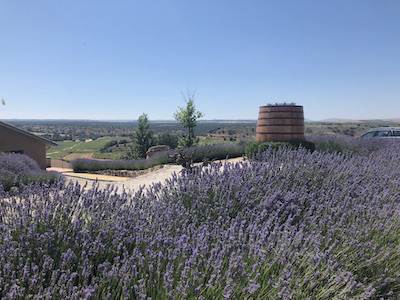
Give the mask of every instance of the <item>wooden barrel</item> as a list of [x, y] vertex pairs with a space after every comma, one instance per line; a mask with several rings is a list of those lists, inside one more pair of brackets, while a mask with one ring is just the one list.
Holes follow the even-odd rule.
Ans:
[[292, 105], [273, 105], [269, 106], [260, 106], [256, 134], [256, 141], [263, 142], [276, 142], [299, 141], [305, 141], [304, 130], [304, 115], [302, 106]]

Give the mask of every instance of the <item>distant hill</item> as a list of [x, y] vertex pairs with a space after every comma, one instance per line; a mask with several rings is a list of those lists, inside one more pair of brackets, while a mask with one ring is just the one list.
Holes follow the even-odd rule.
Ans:
[[360, 120], [354, 119], [348, 119], [330, 118], [332, 119], [327, 119], [319, 121], [316, 122], [320, 122], [339, 123], [345, 123], [364, 124], [400, 124], [400, 118], [396, 119], [358, 119]]
[[[106, 119], [102, 120], [90, 119], [1, 119], [2, 121], [7, 122], [35, 122], [33, 123], [42, 122], [78, 122], [82, 123], [84, 122], [88, 123], [99, 122], [99, 123], [103, 122], [126, 123], [136, 123], [138, 120], [129, 120], [125, 119], [117, 120], [110, 120]], [[200, 119], [197, 123], [252, 123], [257, 122], [257, 119], [236, 119], [238, 120], [232, 119], [218, 119], [206, 120]], [[149, 120], [149, 122], [154, 123], [180, 123], [175, 120]]]

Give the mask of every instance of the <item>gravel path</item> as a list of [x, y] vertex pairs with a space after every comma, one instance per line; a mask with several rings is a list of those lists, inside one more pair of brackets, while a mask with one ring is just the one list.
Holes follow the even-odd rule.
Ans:
[[68, 172], [63, 173], [68, 182], [73, 181], [74, 183], [78, 183], [82, 186], [87, 183], [87, 187], [91, 187], [96, 180], [100, 188], [105, 188], [109, 185], [113, 185], [118, 188], [119, 191], [121, 191], [123, 187], [130, 190], [137, 190], [140, 186], [145, 186], [149, 187], [154, 183], [164, 183], [166, 179], [170, 178], [173, 173], [179, 173], [182, 169], [182, 167], [177, 165], [165, 165], [163, 168], [150, 173], [133, 178], [127, 178], [106, 176], [91, 174], [79, 174]]
[[[148, 187], [155, 183], [159, 183], [163, 184], [165, 180], [171, 177], [173, 173], [179, 174], [183, 168], [182, 166], [178, 165], [164, 165], [163, 168], [157, 170], [134, 178], [119, 177], [111, 176], [107, 176], [95, 174], [79, 173], [75, 173], [71, 170], [63, 169], [48, 169], [62, 172], [68, 182], [78, 183], [82, 186], [86, 184], [90, 188], [96, 180], [100, 188], [105, 188], [110, 185], [115, 185], [113, 186], [118, 187], [118, 191], [122, 191], [122, 187], [123, 188], [133, 191], [137, 190], [142, 186]], [[236, 158], [230, 159], [227, 162], [233, 163], [243, 161], [243, 158]], [[226, 162], [224, 159], [222, 162]]]

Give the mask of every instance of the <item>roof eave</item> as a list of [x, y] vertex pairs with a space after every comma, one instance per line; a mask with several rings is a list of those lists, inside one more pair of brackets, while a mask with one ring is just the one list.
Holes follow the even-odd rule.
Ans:
[[52, 141], [35, 135], [29, 132], [2, 121], [0, 121], [0, 126], [2, 126], [20, 133], [34, 139], [38, 140], [43, 143], [50, 146], [57, 146], [59, 145]]

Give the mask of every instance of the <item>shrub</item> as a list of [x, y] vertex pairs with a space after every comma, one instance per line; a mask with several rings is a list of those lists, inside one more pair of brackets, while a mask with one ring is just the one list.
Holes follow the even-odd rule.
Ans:
[[201, 162], [205, 159], [211, 160], [220, 160], [230, 158], [240, 157], [244, 155], [245, 151], [245, 144], [240, 144], [220, 143], [222, 144], [207, 145], [197, 146], [186, 148], [180, 148], [186, 156], [190, 156], [194, 155], [193, 162]]
[[21, 184], [25, 185], [31, 183], [38, 182], [42, 182], [53, 183], [59, 180], [59, 173], [55, 172], [48, 172], [43, 170], [38, 166], [37, 162], [32, 159], [26, 155], [22, 154], [2, 154], [0, 157], [0, 183], [5, 191], [9, 191], [13, 186], [19, 187]]
[[173, 163], [173, 159], [163, 155], [163, 156], [158, 155], [154, 154], [150, 159], [124, 160], [126, 161], [109, 161], [89, 159], [77, 159], [72, 162], [72, 167], [75, 172], [92, 172], [104, 170], [141, 170], [151, 168], [157, 165], [169, 163]]
[[248, 142], [245, 148], [245, 155], [250, 158], [251, 157], [258, 153], [261, 153], [265, 151], [270, 148], [271, 149], [278, 149], [284, 147], [291, 149], [297, 149], [300, 147], [313, 151], [315, 150], [315, 146], [314, 143], [308, 141], [298, 142], [260, 142], [255, 141], [255, 142]]
[[306, 139], [315, 144], [315, 150], [320, 152], [333, 153], [339, 153], [356, 155], [369, 156], [370, 154], [380, 150], [379, 149], [396, 147], [395, 144], [400, 142], [400, 141], [396, 139], [374, 138], [364, 138], [364, 139], [345, 136], [325, 135], [321, 135], [317, 136], [311, 136]]

